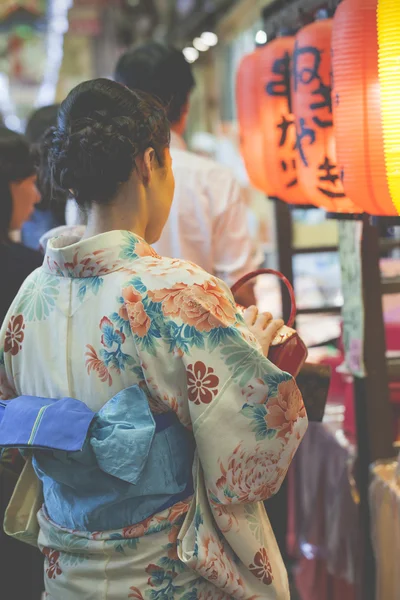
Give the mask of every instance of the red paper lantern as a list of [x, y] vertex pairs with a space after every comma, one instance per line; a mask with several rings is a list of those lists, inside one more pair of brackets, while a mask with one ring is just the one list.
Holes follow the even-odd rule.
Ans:
[[260, 103], [259, 52], [255, 51], [242, 59], [238, 70], [236, 82], [236, 98], [239, 126], [241, 152], [250, 181], [253, 186], [266, 194], [268, 186], [266, 176], [264, 146], [264, 138], [260, 123]]
[[344, 0], [337, 9], [334, 20], [332, 38], [334, 83], [333, 98], [338, 167], [343, 175], [343, 184], [347, 194], [369, 214], [390, 216], [398, 214], [391, 198], [386, 172], [380, 86], [378, 68], [377, 0]]
[[267, 192], [269, 196], [275, 197], [292, 204], [307, 204], [298, 182], [296, 163], [297, 156], [296, 147], [296, 123], [291, 108], [290, 79], [290, 70], [294, 45], [294, 37], [288, 37], [277, 38], [258, 50], [259, 58], [259, 74], [261, 86], [260, 93], [260, 127], [263, 133], [265, 152], [264, 167], [267, 179]]
[[296, 120], [297, 140], [297, 174], [304, 194], [310, 202], [331, 212], [346, 213], [358, 213], [362, 212], [345, 194], [340, 178], [341, 174], [337, 167], [331, 96], [332, 75], [331, 70], [331, 47], [332, 19], [325, 19], [313, 23], [301, 29], [296, 36], [292, 68], [292, 96], [293, 108]]

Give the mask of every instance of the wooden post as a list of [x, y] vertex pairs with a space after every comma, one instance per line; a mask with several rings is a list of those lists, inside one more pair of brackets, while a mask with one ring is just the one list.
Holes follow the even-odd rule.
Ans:
[[[362, 569], [363, 579], [361, 583], [360, 600], [374, 600], [376, 570], [371, 538], [369, 496], [370, 464], [379, 459], [389, 458], [393, 456], [393, 418], [390, 405], [388, 373], [387, 369], [385, 332], [382, 303], [382, 286], [380, 268], [380, 243], [378, 229], [371, 224], [368, 216], [364, 216], [360, 251], [361, 261], [344, 249], [345, 238], [341, 238], [342, 266], [343, 286], [350, 285], [350, 293], [346, 293], [344, 286], [344, 303], [343, 313], [345, 346], [348, 366], [355, 357], [354, 378], [354, 394], [357, 434], [357, 456], [356, 475], [360, 498], [360, 526], [362, 534]], [[362, 356], [351, 357], [351, 337], [354, 333], [354, 321], [360, 322], [363, 317], [363, 321], [358, 330], [363, 332], [363, 343], [359, 348]], [[351, 289], [351, 282], [361, 278], [359, 307], [357, 311], [357, 301], [353, 302], [357, 292], [357, 288]], [[343, 269], [347, 274], [347, 284]]]
[[[276, 242], [278, 254], [278, 258], [279, 270], [285, 275], [292, 285], [294, 284], [293, 267], [293, 230], [291, 210], [290, 206], [286, 203], [278, 199], [275, 199], [275, 215], [276, 237]], [[282, 308], [282, 314], [285, 321], [287, 321], [289, 317], [291, 309], [291, 302], [285, 285], [281, 282]]]
[[387, 368], [385, 331], [382, 301], [382, 286], [380, 268], [380, 245], [378, 228], [371, 225], [368, 216], [364, 220], [362, 243], [362, 268], [365, 322], [364, 327], [364, 362], [366, 373], [366, 401], [365, 408], [367, 416], [367, 434], [370, 441], [370, 456], [371, 462], [381, 459], [389, 458], [394, 456], [393, 445], [393, 416], [390, 404], [389, 383]]

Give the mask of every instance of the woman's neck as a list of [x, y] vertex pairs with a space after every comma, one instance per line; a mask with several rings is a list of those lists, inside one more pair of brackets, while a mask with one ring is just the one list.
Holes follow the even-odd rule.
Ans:
[[83, 237], [88, 238], [110, 231], [119, 230], [127, 230], [145, 239], [145, 235], [149, 220], [147, 202], [146, 196], [143, 189], [137, 182], [137, 178], [132, 176], [129, 181], [121, 186], [117, 194], [110, 203], [104, 204], [93, 203], [88, 212], [87, 228]]
[[134, 215], [130, 215], [123, 211], [117, 211], [113, 208], [106, 210], [110, 207], [100, 207], [96, 206], [91, 209], [88, 216], [88, 220], [86, 230], [83, 238], [89, 238], [109, 231], [120, 230], [126, 230], [144, 238], [145, 234], [145, 226], [142, 225]]
[[118, 193], [111, 203], [107, 204], [101, 204], [93, 203], [88, 213], [87, 227], [83, 237], [86, 238], [110, 231], [119, 230], [127, 230], [143, 238], [144, 239], [148, 221], [146, 198], [136, 185], [129, 181], [121, 187]]

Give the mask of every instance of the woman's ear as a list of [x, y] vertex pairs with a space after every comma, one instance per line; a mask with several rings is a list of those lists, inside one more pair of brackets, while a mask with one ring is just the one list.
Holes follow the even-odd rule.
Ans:
[[156, 165], [156, 154], [154, 148], [148, 147], [142, 155], [136, 159], [136, 164], [140, 178], [142, 179], [143, 184], [147, 186], [150, 182], [153, 171]]

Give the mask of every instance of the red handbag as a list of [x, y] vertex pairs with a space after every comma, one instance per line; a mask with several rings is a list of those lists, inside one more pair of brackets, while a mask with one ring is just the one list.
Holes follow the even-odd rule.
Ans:
[[308, 356], [308, 351], [306, 346], [298, 334], [292, 327], [294, 323], [297, 309], [293, 287], [287, 278], [280, 272], [270, 269], [259, 269], [243, 277], [236, 282], [231, 289], [234, 295], [245, 283], [258, 276], [264, 274], [274, 275], [280, 278], [285, 284], [288, 290], [291, 301], [291, 312], [288, 322], [278, 332], [271, 344], [268, 355], [269, 360], [282, 370], [289, 373], [294, 377], [298, 375]]

